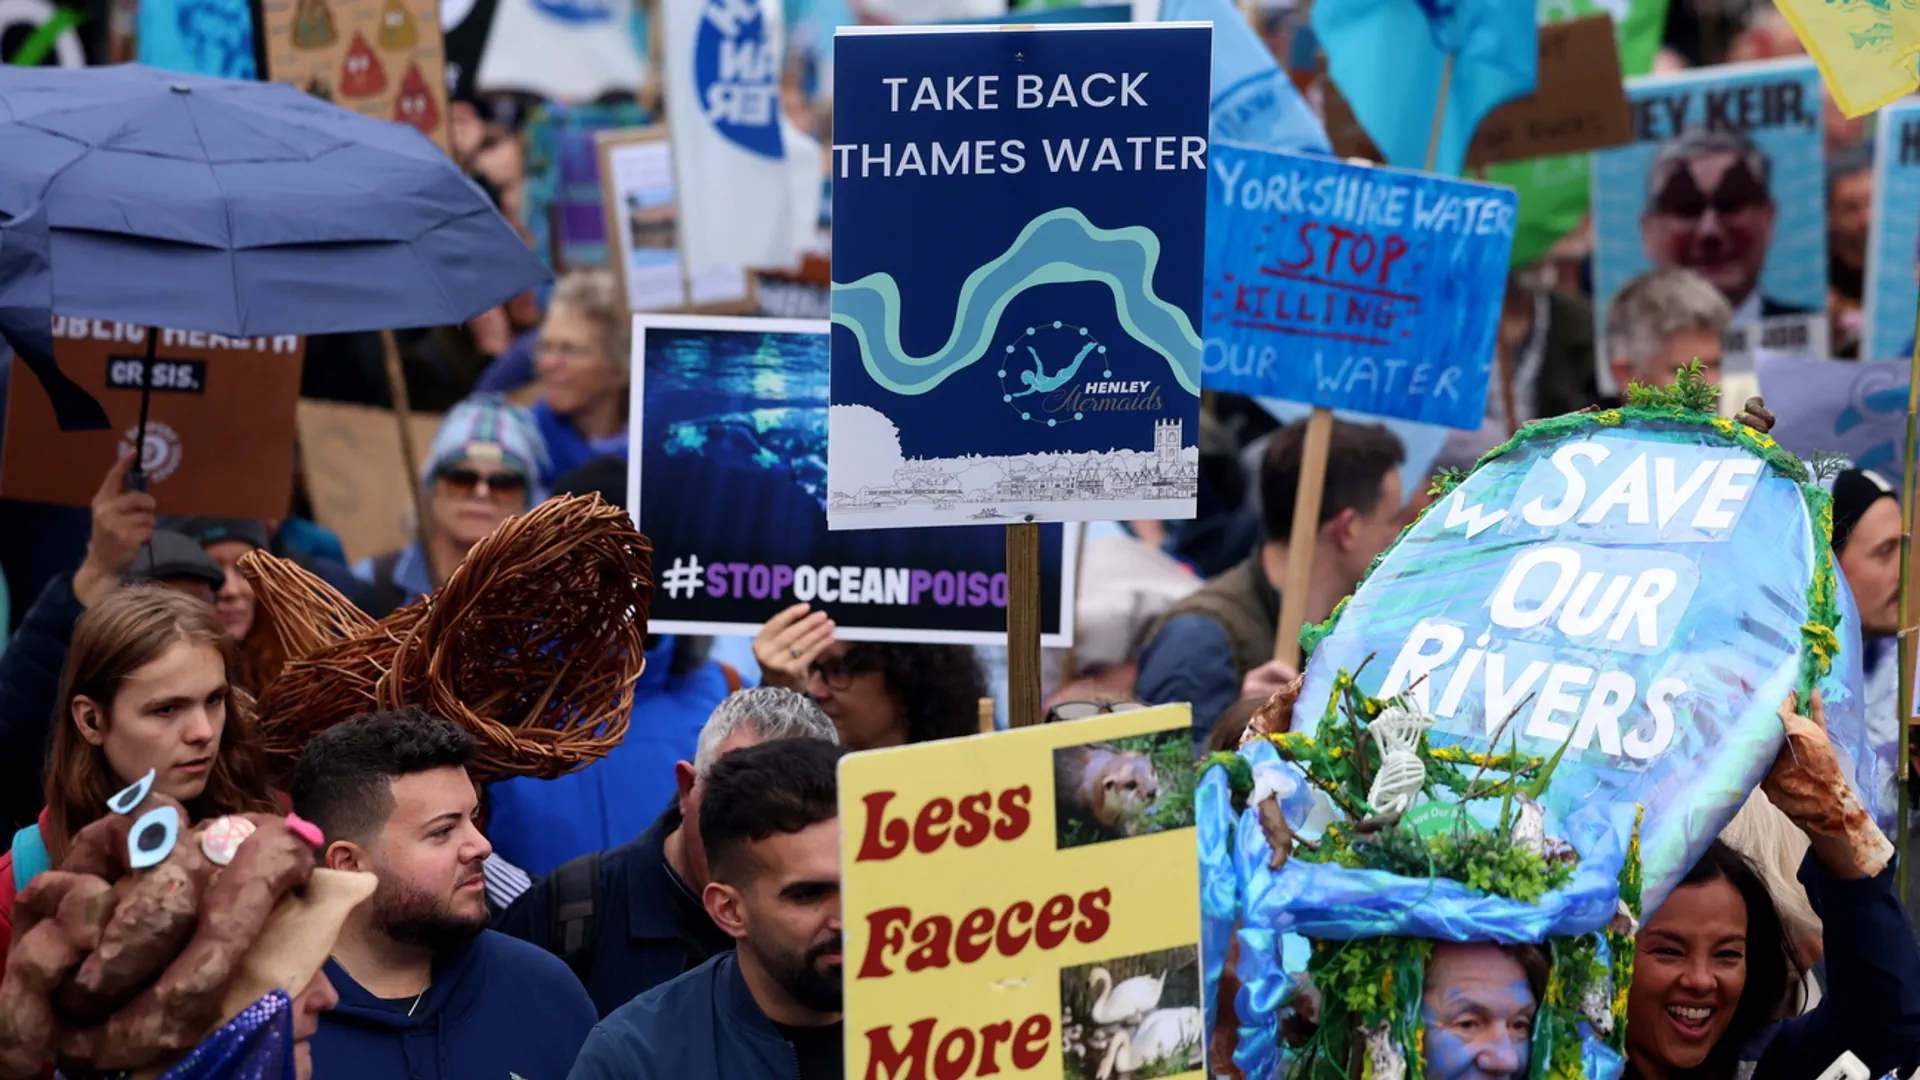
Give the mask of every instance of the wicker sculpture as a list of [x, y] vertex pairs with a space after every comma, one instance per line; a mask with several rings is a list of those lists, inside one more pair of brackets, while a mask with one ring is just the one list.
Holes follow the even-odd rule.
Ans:
[[314, 734], [359, 713], [414, 705], [446, 717], [474, 732], [482, 745], [474, 772], [485, 779], [525, 776], [552, 779], [605, 756], [625, 738], [635, 683], [643, 668], [646, 619], [653, 593], [649, 544], [622, 511], [593, 495], [554, 499], [506, 522], [476, 546], [443, 587], [375, 623], [324, 582], [290, 562], [254, 551], [239, 566], [253, 585], [265, 636], [258, 707], [263, 741], [279, 767], [288, 767]]

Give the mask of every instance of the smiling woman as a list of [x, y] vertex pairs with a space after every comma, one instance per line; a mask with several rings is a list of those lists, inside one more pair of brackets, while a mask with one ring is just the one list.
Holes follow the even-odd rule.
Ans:
[[254, 732], [250, 699], [233, 687], [237, 661], [233, 644], [211, 606], [160, 587], [136, 586], [120, 589], [88, 609], [76, 625], [58, 699], [59, 711], [46, 776], [46, 808], [37, 827], [22, 831], [0, 862], [0, 965], [10, 942], [13, 899], [34, 875], [59, 863], [79, 830], [104, 814], [110, 794], [150, 776], [152, 791], [181, 801], [194, 821], [232, 813], [276, 811]]

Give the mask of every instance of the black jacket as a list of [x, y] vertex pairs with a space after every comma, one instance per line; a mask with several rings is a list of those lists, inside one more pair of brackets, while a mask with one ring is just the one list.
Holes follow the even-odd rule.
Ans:
[[[672, 807], [635, 840], [601, 854], [596, 941], [589, 946], [591, 966], [580, 972], [600, 1017], [605, 1017], [638, 996], [685, 973], [689, 965], [732, 948], [733, 940], [703, 918], [687, 932], [676, 917], [677, 896], [694, 905], [699, 902], [673, 874], [665, 858], [664, 843], [682, 821], [677, 807]], [[552, 874], [524, 892], [493, 924], [496, 930], [555, 952]]]
[[791, 1043], [782, 1037], [751, 996], [733, 953], [728, 952], [621, 1007], [593, 1028], [569, 1076], [575, 1080], [800, 1080], [799, 1062]]
[[0, 832], [6, 833], [34, 822], [44, 801], [41, 773], [52, 727], [60, 680], [71, 644], [74, 626], [84, 609], [72, 592], [71, 573], [49, 578], [0, 656], [0, 820]]

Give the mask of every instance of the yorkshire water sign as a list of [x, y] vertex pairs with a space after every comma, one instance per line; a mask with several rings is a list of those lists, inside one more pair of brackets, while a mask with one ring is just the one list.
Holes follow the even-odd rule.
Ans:
[[1209, 109], [1210, 27], [1203, 23], [842, 31], [835, 38], [834, 208], [828, 520], [834, 530], [1008, 522], [1192, 517], [1197, 493], [1201, 273]]
[[1207, 388], [1466, 429], [1481, 427], [1517, 208], [1516, 196], [1509, 188], [1223, 142], [1212, 147], [1208, 205], [1203, 377]]
[[1321, 716], [1338, 671], [1358, 672], [1358, 687], [1377, 698], [1403, 695], [1434, 718], [1433, 744], [1517, 750], [1545, 758], [1566, 747], [1543, 803], [1562, 822], [1583, 806], [1644, 806], [1643, 843], [1647, 911], [1652, 911], [1767, 772], [1782, 741], [1778, 710], [1790, 692], [1822, 688], [1836, 744], [1869, 811], [1885, 819], [1893, 757], [1869, 749], [1855, 663], [1857, 622], [1828, 552], [1829, 506], [1825, 492], [1799, 481], [1799, 462], [1748, 428], [1681, 409], [1632, 408], [1565, 417], [1532, 426], [1437, 500], [1383, 557], [1313, 650], [1295, 729]]

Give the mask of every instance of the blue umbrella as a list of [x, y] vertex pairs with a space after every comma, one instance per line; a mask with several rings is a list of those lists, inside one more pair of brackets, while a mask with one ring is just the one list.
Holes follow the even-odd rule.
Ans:
[[[456, 324], [543, 283], [548, 275], [486, 196], [437, 146], [412, 127], [361, 116], [284, 85], [183, 75], [131, 65], [84, 69], [0, 67], [0, 330], [45, 384], [54, 365], [35, 346], [52, 314], [244, 337], [336, 333]], [[4, 256], [10, 243], [31, 249], [42, 229], [48, 309], [9, 307], [15, 290]], [[147, 334], [149, 369], [158, 334]]]

